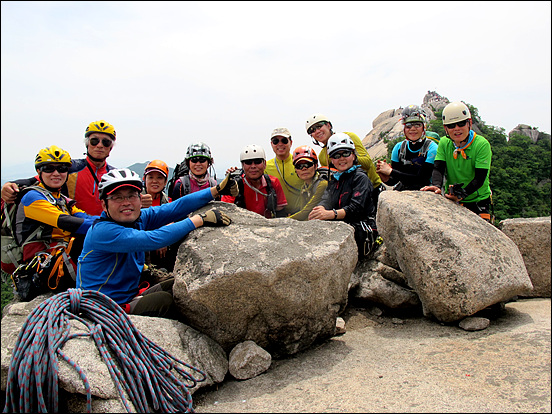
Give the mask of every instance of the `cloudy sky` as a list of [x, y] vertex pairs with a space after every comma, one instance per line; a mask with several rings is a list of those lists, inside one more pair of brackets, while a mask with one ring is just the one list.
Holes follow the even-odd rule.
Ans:
[[311, 143], [304, 126], [307, 116], [319, 112], [331, 118], [335, 131], [353, 131], [362, 138], [372, 129], [372, 121], [384, 110], [420, 103], [429, 89], [453, 101], [462, 100], [477, 107], [485, 123], [510, 130], [521, 122], [551, 133], [551, 2], [106, 2], [33, 2], [1, 1], [1, 180], [34, 175], [33, 160], [39, 149], [53, 144], [68, 150], [75, 159], [84, 157], [83, 131], [90, 122], [103, 119], [115, 125], [118, 141], [108, 161], [112, 165], [121, 167], [158, 158], [172, 166], [183, 159], [188, 144], [201, 140], [211, 146], [219, 179], [230, 165], [238, 165], [240, 150], [247, 144], [262, 144], [270, 159], [274, 156], [268, 139], [273, 128], [285, 126], [291, 130], [294, 147]]

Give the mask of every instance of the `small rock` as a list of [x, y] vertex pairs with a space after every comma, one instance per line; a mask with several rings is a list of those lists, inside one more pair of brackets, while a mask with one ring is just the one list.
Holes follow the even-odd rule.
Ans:
[[459, 322], [458, 326], [463, 329], [467, 331], [474, 331], [486, 329], [490, 324], [490, 320], [486, 318], [478, 317], [468, 317]]
[[345, 333], [346, 333], [346, 324], [343, 318], [337, 316], [336, 323], [335, 335], [341, 335]]

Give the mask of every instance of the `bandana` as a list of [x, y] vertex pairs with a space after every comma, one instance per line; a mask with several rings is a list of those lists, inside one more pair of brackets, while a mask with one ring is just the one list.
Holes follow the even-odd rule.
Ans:
[[349, 173], [355, 171], [361, 165], [354, 165], [351, 167], [346, 171], [342, 172], [338, 172], [334, 173], [334, 178], [337, 180], [339, 180], [340, 176], [344, 173]]
[[466, 145], [460, 148], [454, 144], [456, 149], [454, 151], [453, 155], [454, 159], [457, 159], [458, 153], [460, 153], [464, 159], [467, 159], [467, 155], [466, 155], [464, 150], [468, 148], [473, 142], [474, 138], [476, 137], [476, 133], [474, 131], [470, 131], [468, 141]]

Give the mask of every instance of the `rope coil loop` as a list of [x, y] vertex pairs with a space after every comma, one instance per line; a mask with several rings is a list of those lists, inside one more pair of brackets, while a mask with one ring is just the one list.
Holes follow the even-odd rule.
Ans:
[[[59, 412], [58, 384], [59, 370], [58, 357], [62, 358], [76, 370], [83, 382], [87, 398], [87, 412], [92, 412], [92, 398], [90, 385], [86, 375], [81, 368], [61, 350], [65, 342], [76, 337], [88, 336], [93, 339], [108, 369], [127, 413], [132, 411], [125, 397], [125, 391], [138, 412], [174, 412], [193, 412], [190, 388], [207, 379], [204, 372], [174, 357], [139, 332], [123, 309], [107, 296], [97, 291], [78, 289], [69, 289], [45, 300], [30, 313], [22, 327], [12, 353], [8, 374], [4, 412]], [[88, 332], [71, 334], [70, 319], [76, 319], [88, 328]]]

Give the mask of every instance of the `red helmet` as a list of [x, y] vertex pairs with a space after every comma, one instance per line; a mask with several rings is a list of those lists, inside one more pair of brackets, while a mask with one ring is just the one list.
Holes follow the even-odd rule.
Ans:
[[318, 158], [316, 153], [314, 149], [309, 146], [305, 145], [296, 148], [293, 152], [293, 163], [294, 165], [298, 162], [304, 159], [307, 160], [313, 161], [317, 166], [318, 164]]

